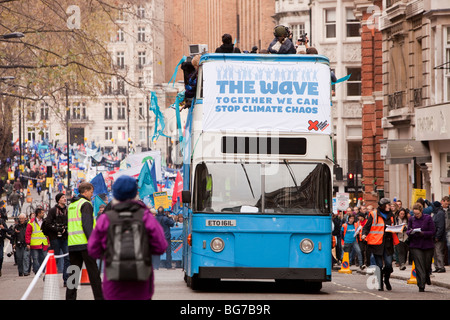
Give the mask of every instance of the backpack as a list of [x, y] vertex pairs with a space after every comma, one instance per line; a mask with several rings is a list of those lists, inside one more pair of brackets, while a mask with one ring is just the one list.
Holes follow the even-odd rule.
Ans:
[[107, 245], [105, 255], [106, 264], [105, 269], [107, 279], [117, 281], [144, 281], [148, 280], [152, 272], [151, 255], [149, 241], [146, 228], [143, 221], [144, 209], [140, 208], [139, 210], [132, 212], [126, 210], [118, 212], [114, 210], [106, 212], [110, 221], [107, 238]]

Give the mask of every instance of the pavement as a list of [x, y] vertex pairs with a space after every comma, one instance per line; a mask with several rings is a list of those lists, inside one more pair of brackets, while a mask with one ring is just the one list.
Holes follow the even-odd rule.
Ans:
[[[433, 285], [450, 289], [450, 266], [445, 266], [446, 272], [444, 273], [432, 273], [430, 277], [432, 286]], [[406, 265], [406, 270], [400, 270], [399, 267], [394, 266], [394, 270], [392, 274], [391, 273], [391, 278], [408, 281], [408, 280], [412, 279], [412, 265]], [[362, 270], [356, 266], [351, 266], [350, 269], [352, 272], [367, 275], [373, 274], [374, 270], [374, 267], [369, 267]], [[341, 268], [335, 265], [332, 270], [338, 270]], [[434, 264], [431, 270], [435, 270]]]

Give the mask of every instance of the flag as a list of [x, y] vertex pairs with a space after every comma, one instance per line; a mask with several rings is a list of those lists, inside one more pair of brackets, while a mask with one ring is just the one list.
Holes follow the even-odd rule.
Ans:
[[148, 162], [146, 162], [143, 166], [140, 173], [138, 178], [139, 194], [141, 199], [142, 199], [147, 196], [152, 196], [154, 192], [158, 191], [157, 187], [156, 178], [155, 168], [154, 161], [151, 168], [151, 170], [148, 164]]
[[174, 188], [172, 196], [172, 209], [177, 202], [179, 198], [181, 203], [181, 201], [183, 186], [183, 179], [179, 171], [178, 171], [174, 186]]
[[92, 179], [90, 183], [94, 186], [94, 192], [93, 197], [95, 197], [100, 194], [108, 193], [107, 187], [103, 176], [101, 173], [99, 173]]
[[103, 203], [103, 205], [107, 205], [108, 204], [104, 202], [99, 195], [97, 195], [94, 197], [93, 204], [95, 217], [97, 218], [97, 217], [99, 210], [100, 207]]

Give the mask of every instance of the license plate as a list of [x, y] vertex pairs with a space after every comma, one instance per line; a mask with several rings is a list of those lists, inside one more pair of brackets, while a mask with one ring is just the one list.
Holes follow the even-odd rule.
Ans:
[[236, 226], [236, 220], [218, 220], [208, 219], [210, 220], [206, 220], [206, 226], [214, 226], [225, 227], [232, 226], [232, 227]]

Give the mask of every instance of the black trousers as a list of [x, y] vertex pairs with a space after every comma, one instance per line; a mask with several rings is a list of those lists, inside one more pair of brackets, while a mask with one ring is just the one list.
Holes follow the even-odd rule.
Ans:
[[[82, 250], [80, 251], [69, 251], [70, 264], [78, 266], [81, 272], [83, 263], [84, 262], [86, 267], [93, 294], [95, 300], [103, 300], [102, 285], [99, 271], [97, 265], [96, 260], [89, 255], [87, 250]], [[69, 283], [66, 292], [66, 300], [76, 300], [77, 296], [77, 288], [69, 289]]]
[[434, 250], [433, 248], [429, 249], [424, 249], [410, 248], [410, 253], [412, 254], [413, 260], [415, 264], [417, 284], [419, 288], [425, 288], [426, 282], [430, 280], [430, 275], [432, 267], [432, 261]]

